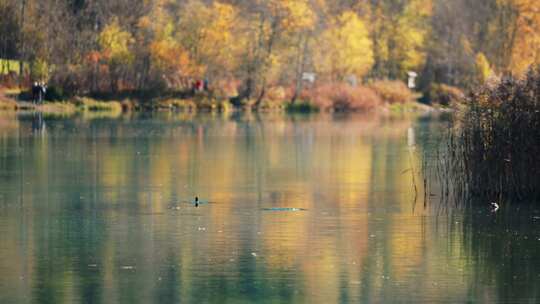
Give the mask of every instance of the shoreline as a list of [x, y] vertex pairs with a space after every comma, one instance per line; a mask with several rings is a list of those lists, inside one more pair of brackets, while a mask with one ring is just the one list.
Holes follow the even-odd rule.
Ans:
[[277, 104], [264, 104], [257, 108], [250, 106], [236, 107], [227, 99], [221, 100], [203, 97], [197, 99], [191, 98], [185, 99], [164, 97], [151, 99], [144, 101], [134, 99], [114, 100], [102, 100], [85, 97], [75, 97], [68, 101], [48, 101], [38, 104], [27, 101], [18, 101], [10, 95], [0, 91], [0, 111], [10, 111], [22, 113], [29, 112], [37, 112], [48, 115], [69, 116], [84, 113], [98, 113], [108, 116], [120, 116], [127, 113], [179, 112], [194, 113], [220, 113], [235, 112], [280, 113], [302, 113], [306, 114], [325, 113], [375, 113], [392, 114], [415, 113], [446, 112], [453, 110], [449, 108], [442, 108], [421, 103], [417, 101], [411, 101], [403, 103], [385, 103], [373, 109], [347, 109], [338, 111], [333, 109], [320, 109], [315, 106], [301, 107], [294, 107], [288, 102], [284, 101]]
[[222, 101], [214, 100], [202, 103], [187, 99], [164, 99], [157, 101], [140, 102], [132, 100], [114, 101], [106, 101], [87, 98], [75, 98], [70, 101], [47, 101], [39, 104], [23, 101], [17, 101], [13, 99], [0, 99], [0, 111], [6, 111], [23, 113], [26, 112], [39, 112], [45, 114], [64, 116], [69, 116], [82, 113], [92, 113], [115, 114], [119, 116], [125, 113], [136, 112], [140, 113], [167, 112], [210, 113], [245, 112], [300, 113], [310, 114], [321, 113], [374, 113], [378, 112], [391, 114], [394, 113], [414, 113], [445, 112], [452, 111], [452, 109], [442, 108], [432, 106], [421, 103], [417, 101], [411, 101], [406, 103], [392, 104], [387, 103], [373, 109], [363, 109], [343, 110], [339, 111], [331, 109], [325, 109], [321, 110], [315, 107], [305, 109], [300, 107], [297, 109], [287, 107], [288, 103], [284, 102], [278, 106], [263, 106], [258, 108], [248, 107], [235, 107], [227, 101]]

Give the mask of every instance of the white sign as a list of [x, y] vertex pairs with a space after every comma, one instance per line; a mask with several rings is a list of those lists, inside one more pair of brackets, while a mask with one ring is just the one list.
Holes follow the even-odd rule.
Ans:
[[412, 71], [410, 71], [406, 74], [408, 74], [408, 86], [410, 89], [414, 89], [416, 86], [415, 80], [418, 75], [414, 72]]
[[302, 80], [310, 82], [310, 83], [314, 83], [315, 81], [316, 76], [315, 73], [304, 72], [302, 75]]

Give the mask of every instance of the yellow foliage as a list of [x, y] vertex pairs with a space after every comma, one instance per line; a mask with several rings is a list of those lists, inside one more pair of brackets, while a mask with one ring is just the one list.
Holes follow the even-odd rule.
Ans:
[[533, 0], [505, 0], [510, 1], [517, 13], [515, 36], [514, 44], [511, 55], [511, 61], [510, 70], [516, 74], [523, 74], [528, 68], [531, 65], [540, 63], [540, 2]]
[[152, 65], [156, 68], [162, 70], [167, 70], [182, 75], [190, 75], [198, 72], [196, 67], [193, 66], [189, 58], [189, 54], [179, 45], [171, 39], [161, 40], [152, 42], [150, 46], [150, 52], [152, 60]]
[[198, 1], [191, 1], [185, 9], [180, 19], [178, 39], [184, 48], [189, 51], [192, 59], [199, 64], [221, 70], [232, 70], [235, 65], [240, 43], [234, 38], [234, 33], [237, 16], [236, 8], [231, 5], [215, 2], [211, 5], [205, 5]]
[[272, 0], [268, 2], [273, 15], [280, 20], [281, 25], [284, 30], [295, 31], [309, 29], [313, 27], [316, 20], [316, 16], [312, 10], [310, 4], [307, 0]]
[[100, 34], [98, 41], [102, 51], [109, 60], [114, 63], [122, 64], [126, 64], [132, 62], [133, 56], [129, 49], [130, 45], [133, 41], [132, 35], [128, 31], [123, 31], [119, 25], [118, 20], [114, 19], [111, 23], [106, 26]]
[[371, 15], [372, 19], [371, 28], [375, 41], [374, 50], [377, 55], [380, 65], [387, 67], [385, 74], [380, 76], [391, 77], [397, 77], [401, 76], [408, 70], [420, 68], [425, 63], [426, 51], [425, 42], [429, 28], [428, 23], [429, 17], [432, 13], [432, 0], [409, 0], [400, 13], [390, 12], [386, 11], [384, 4], [375, 4], [375, 6], [371, 11]]
[[477, 73], [477, 76], [480, 83], [484, 83], [491, 77], [493, 73], [491, 68], [489, 62], [483, 53], [478, 53], [476, 56], [475, 61], [475, 65]]
[[315, 66], [319, 73], [328, 75], [333, 79], [342, 79], [351, 73], [360, 78], [367, 73], [374, 63], [372, 45], [369, 35], [368, 29], [358, 15], [353, 12], [347, 11], [341, 15], [321, 34], [318, 47], [315, 54]]

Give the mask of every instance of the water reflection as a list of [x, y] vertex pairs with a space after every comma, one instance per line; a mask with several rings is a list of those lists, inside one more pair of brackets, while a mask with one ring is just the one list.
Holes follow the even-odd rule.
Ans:
[[464, 238], [465, 247], [471, 256], [476, 278], [470, 288], [471, 293], [486, 302], [536, 302], [540, 294], [540, 261], [537, 256], [540, 249], [540, 210], [534, 210], [514, 207], [510, 207], [494, 215], [487, 212], [476, 211], [471, 214], [465, 219]]
[[[489, 225], [469, 224], [466, 217], [435, 217], [427, 210], [413, 209], [414, 194], [411, 168], [419, 167], [419, 160], [409, 147], [411, 132], [417, 145], [428, 145], [441, 127], [436, 121], [412, 118], [256, 115], [246, 114], [231, 117], [168, 113], [156, 115], [62, 119], [51, 117], [41, 117], [44, 128], [35, 132], [35, 117], [0, 116], [0, 299], [2, 303], [87, 303], [248, 302], [297, 302], [320, 303], [373, 302], [450, 302], [511, 300], [516, 294], [529, 299], [536, 298], [536, 289], [529, 287], [524, 295], [519, 290], [539, 281], [532, 270], [539, 270], [532, 251], [538, 249], [533, 236], [538, 231], [523, 227], [531, 239], [514, 244], [506, 256], [493, 254], [506, 239], [495, 237], [486, 239], [482, 232]], [[505, 285], [506, 272], [527, 277], [529, 281]], [[211, 203], [195, 208], [187, 203], [196, 195]], [[269, 211], [268, 208], [301, 208], [307, 211]], [[511, 266], [484, 272], [500, 263]]]

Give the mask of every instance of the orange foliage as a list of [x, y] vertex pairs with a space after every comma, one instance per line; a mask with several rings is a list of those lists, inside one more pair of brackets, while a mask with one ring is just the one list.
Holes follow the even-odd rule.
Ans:
[[87, 62], [92, 63], [90, 64], [95, 64], [99, 63], [102, 57], [102, 55], [100, 52], [96, 51], [92, 51], [88, 53], [85, 58]]
[[414, 96], [413, 92], [401, 81], [391, 81], [388, 80], [384, 81], [376, 81], [370, 84], [370, 88], [374, 90], [384, 101], [391, 104], [400, 103], [405, 103], [413, 100]]
[[302, 92], [300, 99], [306, 100], [310, 101], [321, 109], [346, 110], [371, 110], [382, 104], [380, 97], [370, 88], [361, 86], [355, 87], [341, 83], [332, 83], [317, 87], [312, 90]]
[[190, 74], [189, 68], [191, 64], [188, 53], [180, 46], [175, 43], [171, 42], [167, 40], [162, 40], [151, 43], [150, 48], [150, 52], [153, 60], [153, 64], [159, 69], [170, 70], [180, 74]]

